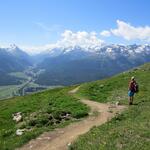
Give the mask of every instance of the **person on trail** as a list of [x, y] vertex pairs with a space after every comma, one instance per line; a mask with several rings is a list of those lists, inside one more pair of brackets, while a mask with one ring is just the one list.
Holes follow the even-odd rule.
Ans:
[[138, 85], [135, 80], [135, 79], [134, 75], [132, 78], [131, 76], [131, 79], [129, 83], [128, 91], [129, 101], [129, 105], [132, 105], [133, 103], [134, 95], [137, 91], [138, 93]]

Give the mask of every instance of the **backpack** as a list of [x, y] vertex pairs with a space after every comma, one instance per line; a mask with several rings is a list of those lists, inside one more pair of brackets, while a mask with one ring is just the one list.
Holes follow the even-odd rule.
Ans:
[[136, 82], [135, 84], [135, 93], [138, 93], [139, 91], [139, 86]]

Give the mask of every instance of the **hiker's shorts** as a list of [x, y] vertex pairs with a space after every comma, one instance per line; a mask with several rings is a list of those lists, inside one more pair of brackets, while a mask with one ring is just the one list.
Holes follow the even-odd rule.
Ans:
[[128, 93], [129, 98], [130, 97], [134, 96], [134, 92], [133, 92], [129, 90]]

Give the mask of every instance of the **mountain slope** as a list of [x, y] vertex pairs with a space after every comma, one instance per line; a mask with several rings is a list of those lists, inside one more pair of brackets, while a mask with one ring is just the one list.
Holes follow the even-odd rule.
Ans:
[[[131, 106], [126, 112], [120, 115], [119, 114], [111, 121], [97, 128], [93, 128], [90, 132], [85, 135], [80, 137], [75, 144], [71, 145], [70, 149], [89, 149], [93, 150], [101, 148], [102, 149], [110, 149], [114, 150], [119, 149], [132, 150], [136, 149], [138, 150], [142, 149], [147, 150], [149, 149], [149, 124], [150, 94], [150, 83], [149, 79], [150, 73], [150, 63], [130, 71], [122, 73], [121, 74], [108, 79], [87, 83], [81, 85], [77, 95], [81, 97], [86, 98], [100, 102], [109, 102], [114, 103], [119, 100], [121, 104], [128, 104], [127, 96], [127, 92], [128, 82], [131, 76], [135, 76], [140, 86], [140, 92], [136, 95], [135, 100], [135, 105]], [[57, 127], [67, 124], [75, 119], [80, 118], [87, 115], [89, 109], [81, 103], [74, 97], [67, 92], [71, 90], [76, 87], [68, 87], [64, 88], [55, 89], [22, 97], [18, 97], [11, 99], [0, 101], [0, 144], [0, 149], [14, 149], [45, 131], [51, 130]], [[16, 112], [22, 112], [24, 120], [17, 125], [12, 119], [12, 114]], [[64, 112], [70, 113], [72, 119], [64, 122], [58, 121], [60, 116], [58, 116]], [[18, 128], [26, 128], [27, 132], [19, 137], [14, 134]], [[52, 114], [56, 118], [50, 120]], [[55, 123], [53, 122], [55, 119]]]
[[6, 73], [15, 72], [24, 70], [27, 66], [31, 65], [31, 63], [30, 56], [26, 53], [24, 52], [16, 46], [14, 45], [9, 48], [0, 48], [0, 71]]
[[140, 86], [140, 92], [135, 95], [134, 104], [128, 108], [128, 110], [121, 114], [117, 114], [117, 116], [107, 123], [101, 126], [91, 129], [86, 135], [80, 136], [78, 140], [73, 143], [70, 148], [72, 150], [78, 149], [83, 150], [87, 149], [94, 150], [99, 149], [104, 150], [108, 149], [115, 150], [141, 150], [141, 149], [145, 150], [149, 150], [150, 146], [150, 135], [149, 130], [150, 124], [150, 117], [149, 119], [150, 113], [150, 82], [149, 78], [150, 74], [150, 63], [130, 71], [122, 73], [121, 74], [105, 80], [88, 83], [82, 85], [78, 94], [83, 97], [89, 98], [95, 101], [102, 102], [109, 102], [114, 103], [118, 101], [122, 104], [127, 104], [128, 102], [127, 92], [128, 82], [131, 76], [135, 76], [137, 81]]
[[0, 85], [7, 85], [16, 84], [20, 83], [17, 78], [9, 75], [9, 73], [14, 72], [22, 71], [32, 64], [30, 56], [26, 53], [24, 52], [16, 46], [14, 45], [13, 45], [9, 48], [0, 48]]
[[30, 56], [24, 52], [19, 48], [15, 45], [12, 44], [10, 48], [0, 48], [0, 85], [12, 85], [21, 83], [19, 79], [8, 74], [14, 72], [22, 71], [31, 65], [35, 64], [37, 73], [38, 74], [37, 78], [35, 82], [41, 85], [71, 85], [100, 79], [108, 77], [131, 68], [142, 64], [150, 61], [150, 45], [138, 45], [128, 45], [127, 46], [121, 45], [107, 45], [99, 47], [82, 47], [78, 46], [66, 47], [60, 47], [49, 50], [35, 56]]
[[74, 84], [101, 79], [105, 77], [108, 77], [118, 73], [129, 69], [150, 61], [150, 46], [148, 45], [130, 45], [126, 46], [120, 45], [107, 45], [103, 47], [101, 47], [89, 48], [85, 49], [76, 46], [74, 47], [62, 48], [58, 49], [54, 49], [46, 53], [44, 58], [45, 58], [37, 67], [45, 70], [44, 72], [40, 74], [36, 81], [37, 83], [47, 85], [69, 85]]

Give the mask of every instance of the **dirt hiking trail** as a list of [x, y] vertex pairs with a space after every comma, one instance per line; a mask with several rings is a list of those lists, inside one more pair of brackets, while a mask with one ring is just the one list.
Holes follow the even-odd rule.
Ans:
[[[87, 132], [94, 126], [98, 126], [103, 124], [110, 120], [110, 119], [116, 115], [116, 113], [122, 112], [126, 107], [124, 106], [108, 104], [96, 102], [81, 98], [80, 101], [85, 104], [89, 106], [91, 108], [91, 112], [90, 112], [88, 117], [78, 122], [73, 123], [63, 128], [59, 128], [54, 130], [55, 131], [46, 132], [41, 135], [35, 139], [32, 140], [19, 149], [20, 150], [66, 150], [71, 143], [75, 140], [76, 140], [78, 136]], [[76, 88], [69, 92], [69, 94], [74, 94], [78, 91], [79, 87]], [[97, 112], [95, 115], [93, 114], [96, 112]]]

